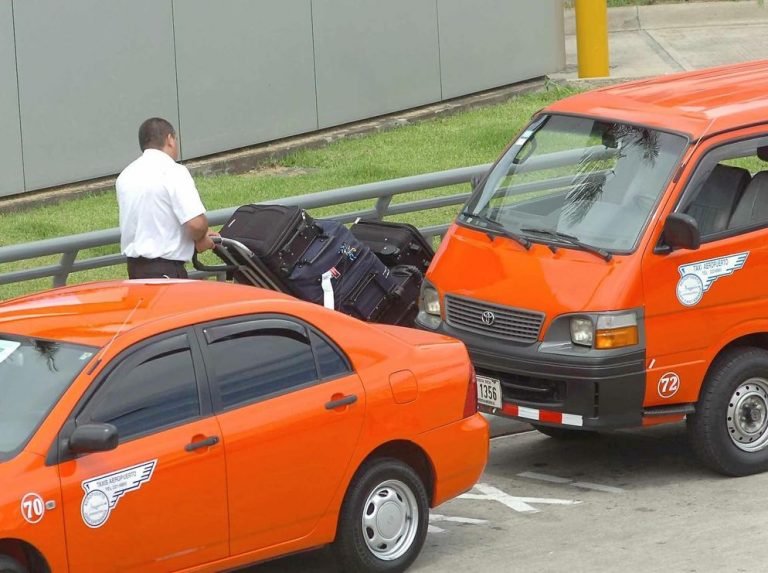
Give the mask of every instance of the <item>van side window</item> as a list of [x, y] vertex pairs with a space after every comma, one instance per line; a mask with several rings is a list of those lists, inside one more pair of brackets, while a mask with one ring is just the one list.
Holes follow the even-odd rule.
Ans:
[[701, 236], [704, 241], [731, 235], [740, 230], [747, 231], [768, 225], [768, 138], [745, 141], [720, 147], [710, 152], [700, 164], [689, 185], [678, 210], [693, 217], [697, 222]]

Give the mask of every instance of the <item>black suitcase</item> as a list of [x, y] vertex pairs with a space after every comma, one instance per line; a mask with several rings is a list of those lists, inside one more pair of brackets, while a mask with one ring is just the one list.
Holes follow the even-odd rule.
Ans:
[[220, 231], [222, 237], [235, 240], [247, 246], [272, 271], [284, 277], [290, 274], [297, 261], [301, 259], [314, 238], [322, 232], [313, 219], [302, 209], [295, 206], [269, 205], [245, 205], [238, 208]]
[[414, 266], [425, 274], [434, 255], [434, 249], [415, 226], [409, 224], [388, 222], [373, 220], [359, 220], [349, 228], [357, 238], [370, 247], [374, 254], [382, 260], [388, 268], [392, 268], [399, 265], [407, 265]]
[[331, 220], [319, 220], [314, 222], [321, 230], [297, 262], [285, 281], [290, 292], [299, 298], [320, 304], [325, 304], [328, 288], [333, 294], [333, 308], [366, 321], [375, 321], [388, 303], [390, 294], [396, 286], [387, 267], [341, 223]]
[[396, 286], [390, 294], [387, 306], [377, 317], [377, 322], [403, 326], [412, 326], [418, 313], [418, 303], [423, 277], [422, 273], [417, 267], [408, 265], [400, 265], [391, 269], [391, 276]]

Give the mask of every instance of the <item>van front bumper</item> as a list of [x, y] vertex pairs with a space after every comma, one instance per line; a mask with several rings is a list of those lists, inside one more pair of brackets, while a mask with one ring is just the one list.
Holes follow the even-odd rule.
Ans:
[[646, 353], [644, 347], [607, 351], [552, 349], [541, 344], [520, 345], [475, 334], [454, 328], [443, 322], [437, 331], [462, 340], [466, 345], [478, 376], [499, 379], [502, 391], [502, 409], [479, 405], [479, 411], [545, 425], [579, 428], [589, 430], [635, 427], [642, 425], [646, 380]]

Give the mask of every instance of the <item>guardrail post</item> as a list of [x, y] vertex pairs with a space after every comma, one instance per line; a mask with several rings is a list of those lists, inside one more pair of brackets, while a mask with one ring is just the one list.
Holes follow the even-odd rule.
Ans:
[[377, 220], [382, 220], [387, 213], [390, 204], [393, 198], [393, 195], [384, 195], [386, 196], [379, 197], [375, 205], [376, 217]]
[[72, 267], [77, 257], [78, 251], [70, 251], [62, 254], [59, 266], [60, 270], [53, 276], [53, 286], [58, 287], [65, 286], [67, 282], [67, 279], [72, 270]]

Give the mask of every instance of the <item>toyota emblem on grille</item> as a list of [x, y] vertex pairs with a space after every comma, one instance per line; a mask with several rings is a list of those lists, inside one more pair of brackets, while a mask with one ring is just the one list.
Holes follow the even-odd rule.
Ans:
[[494, 324], [496, 318], [494, 313], [490, 311], [484, 311], [481, 316], [481, 322], [487, 326], [490, 326]]

